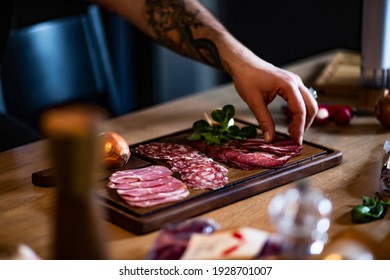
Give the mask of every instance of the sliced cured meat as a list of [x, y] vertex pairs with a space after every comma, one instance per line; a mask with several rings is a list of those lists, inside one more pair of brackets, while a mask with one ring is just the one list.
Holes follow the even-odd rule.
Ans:
[[136, 152], [143, 155], [151, 158], [171, 160], [175, 158], [190, 158], [202, 156], [200, 152], [196, 150], [192, 147], [188, 145], [184, 145], [180, 144], [163, 142], [152, 142], [144, 145], [140, 145], [136, 148]]
[[139, 181], [133, 181], [117, 183], [109, 182], [108, 187], [115, 189], [122, 190], [127, 190], [139, 188], [154, 188], [160, 186], [169, 185], [175, 178], [171, 176], [166, 176], [168, 177], [165, 177], [153, 180], [143, 181], [137, 180]]
[[183, 199], [189, 195], [189, 193], [188, 191], [176, 195], [174, 196], [169, 196], [156, 199], [141, 201], [127, 201], [128, 204], [132, 206], [145, 208], [148, 207], [157, 206], [155, 205], [163, 204], [176, 201], [179, 201]]
[[118, 183], [141, 181], [147, 181], [156, 180], [165, 177], [169, 176], [173, 173], [170, 169], [164, 166], [152, 165], [153, 166], [143, 167], [145, 168], [126, 170], [122, 171], [118, 171], [112, 174], [109, 179], [111, 182]]
[[263, 151], [264, 152], [242, 153], [236, 150], [226, 154], [226, 159], [228, 163], [233, 164], [242, 168], [243, 169], [268, 168], [266, 169], [279, 167], [287, 163], [287, 161], [291, 159], [291, 156], [287, 155], [285, 156], [281, 156]]
[[213, 159], [205, 157], [200, 157], [202, 158], [193, 158], [189, 159], [185, 158], [180, 158], [169, 161], [168, 162], [169, 165], [170, 164], [172, 172], [178, 172], [183, 169], [188, 168], [196, 167], [196, 166], [208, 164], [212, 164], [214, 163]]
[[114, 172], [109, 178], [109, 181], [107, 185], [108, 188], [115, 189], [118, 195], [129, 205], [137, 207], [148, 207], [179, 200], [189, 195], [188, 187], [183, 182], [172, 176], [172, 172], [169, 168], [162, 166], [150, 166], [144, 168], [121, 171]]
[[188, 187], [196, 189], [216, 189], [221, 187], [225, 185], [228, 181], [227, 172], [228, 174], [228, 169], [214, 162], [207, 162], [196, 165], [191, 165], [187, 167], [180, 170], [179, 173], [181, 177]]
[[121, 197], [128, 202], [133, 202], [150, 200], [159, 199], [167, 197], [173, 197], [179, 195], [183, 193], [187, 193], [188, 191], [186, 185], [182, 184], [180, 187], [170, 191], [157, 192], [145, 194], [145, 195], [138, 196], [140, 195], [133, 196], [135, 195], [122, 194]]
[[153, 186], [149, 186], [149, 184], [142, 184], [143, 183], [148, 183], [152, 181], [140, 182], [141, 184], [137, 184], [138, 187], [136, 187], [128, 189], [117, 189], [118, 194], [123, 195], [140, 196], [144, 196], [149, 194], [166, 192], [170, 192], [185, 187], [184, 183], [181, 181], [173, 177], [166, 178], [169, 180], [167, 180], [162, 184], [157, 185]]
[[263, 138], [249, 138], [238, 141], [235, 140], [228, 143], [228, 147], [236, 147], [240, 149], [245, 149], [251, 151], [266, 151], [282, 155], [291, 155], [293, 156], [299, 154], [303, 148], [302, 145], [295, 144], [292, 140], [280, 138], [281, 137], [276, 137], [273, 143], [269, 144], [265, 142]]
[[280, 137], [276, 137], [274, 142], [269, 144], [265, 142], [263, 138], [251, 138], [240, 140], [233, 140], [221, 146], [207, 145], [202, 141], [194, 141], [193, 146], [217, 161], [223, 162], [231, 166], [247, 170], [262, 168], [276, 168], [285, 164], [293, 157], [301, 153], [303, 147], [294, 143], [291, 140]]
[[139, 153], [152, 158], [166, 160], [171, 167], [171, 171], [179, 173], [184, 183], [189, 187], [195, 189], [215, 189], [223, 187], [228, 181], [227, 175], [228, 171], [227, 169], [197, 149], [188, 145], [158, 142], [150, 143], [138, 146], [136, 150]]

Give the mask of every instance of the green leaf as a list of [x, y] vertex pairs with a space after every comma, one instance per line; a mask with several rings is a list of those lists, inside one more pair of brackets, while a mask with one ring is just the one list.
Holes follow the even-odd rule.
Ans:
[[216, 109], [211, 112], [211, 117], [215, 123], [211, 125], [205, 120], [199, 120], [193, 123], [193, 129], [194, 133], [186, 139], [191, 140], [197, 140], [202, 139], [207, 144], [221, 145], [226, 142], [233, 139], [240, 139], [254, 137], [257, 135], [257, 129], [253, 126], [248, 126], [240, 128], [234, 125], [230, 126], [229, 127], [229, 123], [232, 119], [234, 122], [235, 109], [233, 105], [228, 104], [221, 109]]
[[379, 219], [383, 217], [386, 211], [388, 204], [380, 199], [380, 196], [377, 194], [375, 198], [371, 198], [367, 196], [363, 196], [362, 200], [362, 204], [358, 205], [354, 207], [353, 208], [351, 212], [352, 222], [355, 223], [364, 223], [373, 221]]
[[233, 105], [226, 105], [221, 109], [216, 109], [211, 112], [211, 116], [213, 120], [220, 124], [223, 128], [227, 129], [229, 121], [234, 117], [235, 113], [235, 109]]
[[371, 207], [376, 205], [377, 201], [377, 198], [371, 198], [367, 196], [363, 196], [362, 201], [363, 199], [363, 205], [370, 206], [371, 206]]
[[211, 112], [211, 118], [218, 123], [223, 124], [224, 122], [224, 116], [225, 118], [224, 112], [220, 109], [216, 109]]
[[201, 134], [194, 133], [192, 134], [188, 137], [186, 138], [191, 141], [200, 140], [201, 138]]
[[234, 125], [232, 127], [231, 125], [228, 129], [228, 133], [232, 135], [238, 135], [240, 131], [240, 128], [238, 126]]
[[225, 105], [222, 110], [224, 114], [225, 118], [224, 119], [227, 124], [231, 118], [232, 119], [234, 117], [235, 113], [235, 109], [233, 105]]
[[256, 136], [257, 134], [257, 129], [253, 126], [247, 126], [240, 129], [239, 134], [242, 138], [252, 138]]
[[199, 133], [200, 134], [204, 132], [207, 132], [212, 131], [213, 128], [210, 125], [207, 121], [203, 120], [197, 120], [193, 125], [193, 129], [195, 133]]

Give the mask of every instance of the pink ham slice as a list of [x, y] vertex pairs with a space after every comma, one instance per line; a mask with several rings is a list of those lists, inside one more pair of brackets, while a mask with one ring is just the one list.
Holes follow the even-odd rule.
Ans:
[[125, 182], [146, 181], [150, 181], [169, 176], [173, 173], [172, 172], [171, 170], [163, 166], [155, 165], [153, 165], [148, 167], [137, 169], [118, 171], [111, 175], [109, 179], [111, 182], [118, 183]]
[[162, 166], [150, 166], [144, 168], [121, 171], [114, 172], [109, 178], [109, 181], [107, 185], [108, 188], [115, 189], [118, 194], [125, 202], [131, 206], [140, 207], [149, 207], [161, 204], [180, 200], [188, 196], [189, 192], [187, 186], [181, 181], [171, 176], [172, 172], [169, 168]]
[[141, 207], [143, 208], [150, 207], [171, 202], [173, 202], [181, 200], [185, 198], [189, 195], [189, 194], [188, 190], [187, 192], [183, 192], [174, 196], [169, 196], [156, 199], [147, 200], [143, 201], [139, 201], [135, 202], [133, 201], [131, 202], [127, 201], [128, 204], [135, 207]]
[[112, 182], [109, 182], [108, 187], [115, 189], [124, 189], [145, 188], [150, 188], [163, 185], [166, 185], [172, 182], [173, 176], [172, 178], [170, 175], [166, 175], [168, 176], [152, 180], [144, 181], [140, 180], [134, 181], [131, 178], [127, 183], [125, 178], [116, 183]]
[[121, 197], [128, 202], [135, 202], [153, 200], [157, 199], [161, 199], [169, 197], [175, 197], [176, 195], [180, 195], [184, 193], [188, 193], [188, 189], [187, 189], [186, 185], [182, 184], [180, 187], [173, 190], [167, 191], [158, 192], [150, 193], [142, 195], [134, 195], [122, 194]]
[[151, 182], [152, 181], [136, 182], [138, 183], [130, 184], [132, 188], [124, 189], [117, 189], [117, 193], [121, 195], [140, 196], [145, 196], [149, 194], [153, 194], [174, 191], [183, 188], [183, 186], [185, 187], [184, 183], [181, 181], [173, 177], [166, 177], [164, 181], [164, 183], [152, 186], [150, 186], [149, 182]]

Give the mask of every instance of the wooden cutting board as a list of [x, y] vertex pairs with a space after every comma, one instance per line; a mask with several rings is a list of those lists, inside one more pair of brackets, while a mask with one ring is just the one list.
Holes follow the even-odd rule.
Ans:
[[[106, 187], [107, 179], [103, 180], [98, 192], [99, 201], [106, 211], [106, 219], [115, 224], [137, 234], [142, 234], [157, 230], [167, 222], [178, 222], [238, 201], [297, 180], [336, 166], [342, 162], [342, 152], [312, 143], [304, 142], [302, 153], [292, 159], [285, 165], [279, 168], [273, 169], [243, 170], [226, 166], [229, 170], [228, 174], [229, 182], [223, 187], [216, 190], [190, 190], [190, 195], [181, 201], [145, 208], [131, 207], [112, 190]], [[165, 161], [146, 158], [136, 153], [135, 148], [139, 145], [154, 141], [180, 143], [189, 143], [185, 138], [192, 133], [192, 129], [183, 131], [153, 139], [130, 146], [132, 152], [132, 156], [129, 162], [123, 169], [137, 168], [152, 165], [161, 165], [168, 166]], [[278, 133], [282, 137], [288, 136]]]
[[379, 97], [384, 94], [384, 89], [374, 89], [361, 86], [361, 72], [360, 68], [361, 64], [361, 60], [360, 53], [349, 51], [339, 51], [324, 68], [321, 73], [314, 82], [314, 87], [318, 92], [320, 101], [326, 103], [332, 103], [336, 102], [342, 104], [346, 104], [368, 112], [375, 112], [375, 105]]

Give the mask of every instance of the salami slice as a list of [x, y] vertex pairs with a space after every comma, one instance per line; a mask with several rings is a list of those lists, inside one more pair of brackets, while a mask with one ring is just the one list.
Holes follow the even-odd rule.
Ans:
[[172, 143], [156, 142], [151, 143], [138, 146], [136, 150], [140, 153], [151, 158], [167, 160], [167, 163], [171, 166], [171, 170], [180, 174], [182, 180], [189, 188], [198, 189], [215, 189], [223, 187], [228, 181], [227, 175], [228, 171], [226, 168], [216, 162], [211, 158], [207, 156], [196, 148], [186, 145]]
[[180, 144], [163, 142], [152, 142], [144, 145], [140, 145], [136, 148], [136, 152], [143, 155], [151, 158], [171, 160], [177, 158], [191, 158], [204, 156], [200, 152], [196, 150], [192, 147], [188, 145], [184, 145]]

